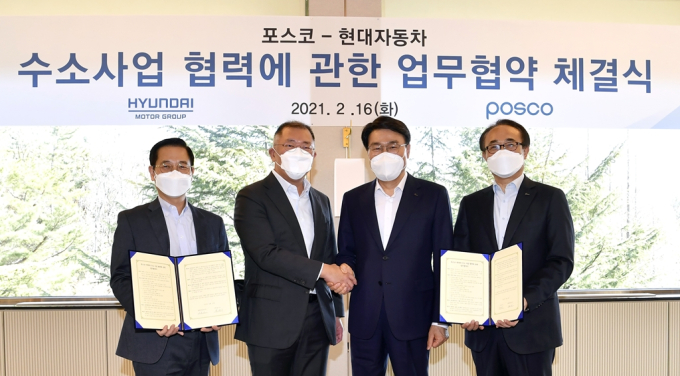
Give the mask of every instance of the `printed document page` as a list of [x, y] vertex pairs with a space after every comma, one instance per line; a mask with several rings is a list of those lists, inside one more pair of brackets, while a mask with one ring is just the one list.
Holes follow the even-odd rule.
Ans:
[[489, 318], [489, 275], [488, 262], [484, 255], [480, 254], [452, 251], [446, 251], [441, 259], [440, 304], [440, 314], [449, 323], [464, 323], [474, 320], [482, 324]]
[[132, 283], [133, 287], [133, 297], [136, 321], [143, 329], [162, 329], [165, 325], [169, 326], [181, 324], [174, 264], [170, 258], [165, 256], [136, 252], [130, 259]]
[[185, 257], [179, 262], [178, 267], [184, 323], [193, 329], [215, 325], [222, 325], [231, 324], [237, 315], [232, 264], [230, 258], [222, 252]]
[[523, 309], [522, 274], [522, 251], [517, 244], [499, 251], [495, 253], [491, 261], [492, 298], [491, 299], [491, 317], [494, 322], [501, 320], [517, 320]]

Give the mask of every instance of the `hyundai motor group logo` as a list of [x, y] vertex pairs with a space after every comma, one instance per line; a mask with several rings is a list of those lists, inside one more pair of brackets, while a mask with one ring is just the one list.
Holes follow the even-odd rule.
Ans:
[[187, 113], [192, 113], [194, 108], [194, 98], [128, 98], [128, 103], [127, 107], [129, 113], [134, 113], [136, 120], [153, 120], [162, 119], [181, 120], [187, 118]]

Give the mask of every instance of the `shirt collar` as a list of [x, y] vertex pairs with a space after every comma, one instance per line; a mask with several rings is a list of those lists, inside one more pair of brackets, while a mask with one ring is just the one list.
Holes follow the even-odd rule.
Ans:
[[[405, 173], [403, 177], [399, 183], [397, 187], [395, 187], [395, 192], [396, 192], [398, 188], [401, 192], [403, 192], [406, 180], [408, 173]], [[375, 192], [381, 191], [379, 192], [381, 192], [387, 196], [387, 194], [385, 193], [377, 179], [376, 180], [375, 186], [376, 184]]]
[[[506, 186], [506, 193], [508, 187], [514, 188], [514, 191], [518, 191], [518, 190], [522, 183], [525, 175], [521, 174], [520, 176], [511, 182]], [[495, 193], [503, 192], [499, 185], [494, 180], [493, 187]]]
[[[281, 185], [285, 192], [287, 192], [293, 187], [295, 193], [297, 193], [297, 187], [290, 183], [286, 180], [278, 173], [273, 169], [272, 172]], [[308, 194], [311, 187], [311, 183], [305, 178], [303, 180], [303, 192], [298, 196], [302, 197]]]
[[159, 201], [164, 214], [170, 214], [176, 216], [182, 216], [187, 211], [188, 207], [188, 201], [189, 200], [185, 199], [185, 204], [184, 208], [181, 213], [178, 214], [176, 207], [173, 205], [164, 200], [159, 196], [158, 197]]

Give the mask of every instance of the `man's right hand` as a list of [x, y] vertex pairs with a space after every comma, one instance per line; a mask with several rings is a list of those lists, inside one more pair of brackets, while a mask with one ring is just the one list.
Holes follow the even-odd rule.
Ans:
[[479, 324], [477, 321], [471, 321], [461, 325], [462, 328], [469, 331], [482, 330], [484, 329], [484, 326], [480, 325]]
[[176, 327], [174, 324], [169, 327], [168, 326], [164, 326], [162, 330], [156, 330], [157, 334], [162, 337], [169, 337], [176, 334], [183, 336], [184, 334], [183, 332], [179, 331], [179, 327]]
[[344, 264], [340, 267], [333, 264], [325, 264], [320, 277], [324, 279], [330, 288], [335, 292], [339, 294], [345, 294], [352, 290], [352, 289], [357, 283], [353, 271], [348, 265]]

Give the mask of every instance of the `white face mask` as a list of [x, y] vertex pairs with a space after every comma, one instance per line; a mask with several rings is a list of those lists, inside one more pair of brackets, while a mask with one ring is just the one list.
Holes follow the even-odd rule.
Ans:
[[174, 170], [170, 172], [158, 174], [155, 175], [155, 184], [158, 189], [169, 197], [180, 197], [185, 194], [190, 189], [192, 182], [192, 175], [180, 173], [178, 170]]
[[379, 180], [384, 181], [394, 181], [405, 167], [405, 162], [404, 157], [399, 156], [399, 155], [387, 152], [384, 152], [371, 159], [371, 169]]
[[513, 175], [523, 167], [524, 163], [524, 154], [506, 150], [505, 149], [501, 149], [494, 154], [488, 157], [486, 161], [491, 172], [495, 175], [501, 178], [507, 178]]
[[314, 156], [300, 148], [295, 148], [286, 152], [283, 154], [278, 154], [274, 148], [274, 150], [281, 158], [281, 164], [279, 165], [291, 179], [296, 180], [303, 178], [311, 169]]

